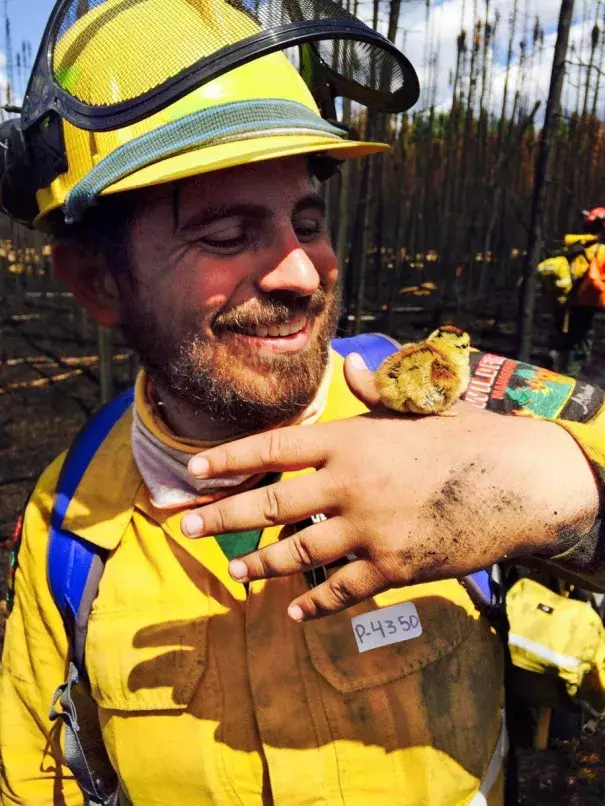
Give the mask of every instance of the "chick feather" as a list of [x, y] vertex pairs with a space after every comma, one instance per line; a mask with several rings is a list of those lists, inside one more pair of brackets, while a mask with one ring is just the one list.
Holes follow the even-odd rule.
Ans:
[[431, 333], [424, 342], [404, 344], [398, 352], [385, 359], [376, 372], [375, 378], [378, 391], [385, 406], [401, 413], [428, 414], [442, 414], [454, 404], [466, 390], [470, 381], [470, 336], [454, 326], [444, 326]]

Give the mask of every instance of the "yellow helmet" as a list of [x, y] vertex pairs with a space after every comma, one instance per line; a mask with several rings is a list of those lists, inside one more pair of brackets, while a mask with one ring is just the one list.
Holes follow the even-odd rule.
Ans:
[[[299, 154], [320, 153], [338, 160], [361, 156], [388, 148], [385, 144], [350, 141], [346, 128], [322, 118], [310, 88], [282, 51], [296, 44], [306, 49], [316, 70], [309, 83], [318, 93], [340, 94], [393, 111], [408, 107], [418, 98], [417, 78], [408, 60], [389, 42], [329, 0], [314, 1], [314, 11], [321, 7], [323, 19], [306, 18], [298, 0], [215, 0], [60, 0], [51, 16], [24, 101], [19, 132], [3, 138], [9, 147], [2, 185], [2, 202], [10, 214], [18, 166], [10, 165], [11, 147], [21, 163], [28, 159], [36, 210], [29, 200], [28, 215], [13, 215], [42, 227], [48, 215], [62, 206], [67, 222], [78, 221], [98, 196], [135, 189], [251, 162]], [[20, 163], [20, 182], [27, 173]]]

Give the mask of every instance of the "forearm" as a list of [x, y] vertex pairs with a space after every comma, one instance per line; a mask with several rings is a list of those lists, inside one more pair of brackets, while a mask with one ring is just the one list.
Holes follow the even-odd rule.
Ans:
[[[484, 412], [482, 428], [475, 432], [481, 444], [477, 446], [476, 470], [466, 480], [465, 489], [470, 513], [476, 513], [476, 521], [492, 538], [494, 546], [510, 545], [508, 556], [532, 555], [547, 558], [566, 556], [566, 564], [577, 569], [589, 569], [595, 564], [600, 520], [600, 501], [599, 480], [591, 463], [575, 438], [556, 423], [529, 418], [500, 416]], [[470, 417], [477, 423], [475, 411]], [[593, 550], [585, 550], [590, 545]]]
[[[594, 500], [595, 484], [603, 506], [602, 490], [605, 484], [605, 394], [596, 386], [509, 359], [475, 353], [472, 362], [473, 378], [468, 399], [470, 404], [501, 414], [514, 415], [505, 418], [509, 431], [517, 429], [519, 422], [526, 423], [538, 442], [534, 445], [523, 442], [523, 456], [511, 457], [514, 461], [526, 458], [535, 464], [528, 491], [546, 498], [544, 523], [537, 523], [535, 535], [538, 545], [529, 545], [535, 557], [542, 557], [544, 552], [554, 560], [553, 572], [569, 577], [571, 572], [580, 576], [574, 582], [592, 587], [605, 587], [605, 532], [601, 526], [602, 513], [592, 519], [590, 499]], [[573, 437], [573, 441], [565, 440], [548, 421], [555, 422]], [[520, 454], [512, 441], [507, 451]], [[554, 524], [550, 510], [558, 512]], [[553, 555], [549, 554], [557, 543], [559, 550]], [[592, 470], [593, 482], [587, 472], [587, 465]]]
[[593, 476], [598, 487], [600, 504], [600, 511], [592, 528], [584, 532], [579, 539], [552, 559], [567, 574], [572, 571], [580, 576], [573, 582], [579, 584], [605, 591], [605, 417], [605, 409], [601, 411], [589, 421], [584, 423], [565, 421], [559, 421], [559, 425], [568, 432], [593, 471]]

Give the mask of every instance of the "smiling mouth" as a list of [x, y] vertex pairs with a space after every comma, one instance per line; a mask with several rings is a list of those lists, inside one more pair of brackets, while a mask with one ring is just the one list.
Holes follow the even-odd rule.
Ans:
[[307, 315], [297, 315], [288, 323], [279, 325], [265, 326], [258, 326], [247, 328], [242, 328], [240, 332], [241, 335], [264, 339], [269, 338], [283, 338], [295, 335], [301, 332], [307, 328], [308, 320]]

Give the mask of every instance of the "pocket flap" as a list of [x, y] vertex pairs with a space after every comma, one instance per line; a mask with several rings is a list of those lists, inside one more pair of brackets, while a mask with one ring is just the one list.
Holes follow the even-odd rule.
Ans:
[[207, 612], [192, 612], [191, 602], [181, 605], [172, 602], [168, 605], [156, 605], [145, 610], [112, 612], [94, 611], [90, 616], [86, 649], [86, 665], [93, 697], [100, 707], [115, 710], [138, 711], [182, 710], [186, 708], [204, 672], [207, 653]]
[[[318, 673], [339, 692], [344, 693], [357, 691], [396, 680], [417, 671], [452, 652], [466, 637], [478, 615], [470, 599], [458, 581], [449, 580], [405, 588], [389, 590], [343, 612], [314, 621], [303, 623], [304, 635], [312, 664]], [[400, 641], [363, 652], [359, 652], [351, 620], [361, 614], [376, 613], [375, 627], [388, 636], [389, 627], [384, 620], [378, 628], [380, 609], [409, 601], [415, 605], [422, 630], [419, 636], [416, 629], [410, 633], [417, 636], [405, 641], [405, 632], [400, 630]]]

